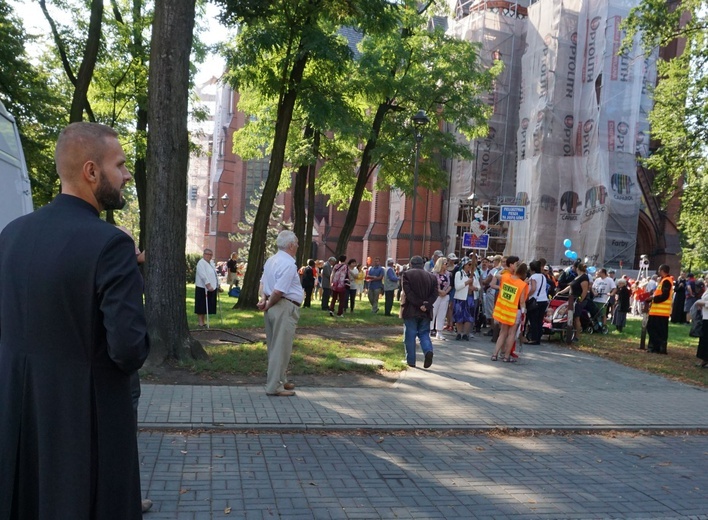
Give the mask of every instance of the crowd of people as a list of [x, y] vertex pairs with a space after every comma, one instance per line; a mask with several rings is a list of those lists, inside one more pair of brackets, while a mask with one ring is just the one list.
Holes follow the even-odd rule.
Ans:
[[[542, 258], [525, 264], [516, 256], [481, 257], [474, 253], [459, 257], [436, 250], [430, 258], [421, 257], [421, 270], [430, 273], [435, 282], [436, 294], [424, 312], [431, 315], [427, 334], [437, 341], [468, 341], [483, 331], [495, 344], [492, 359], [513, 363], [517, 360], [516, 347], [520, 344], [539, 345], [543, 336], [553, 329], [556, 310], [572, 296], [574, 342], [586, 331], [608, 332], [611, 326], [621, 333], [626, 326], [627, 315], [647, 316], [648, 352], [667, 354], [668, 322], [692, 324], [696, 329], [708, 312], [702, 312], [705, 281], [689, 273], [681, 273], [675, 281], [670, 275], [668, 267], [662, 264], [656, 274], [642, 276], [635, 280], [627, 275], [617, 276], [616, 270], [588, 266], [579, 259], [565, 269], [555, 269]], [[384, 316], [392, 316], [394, 300], [401, 301], [400, 317], [404, 318], [405, 296], [405, 273], [413, 267], [412, 262], [403, 266], [390, 257], [383, 264], [378, 256], [363, 262], [342, 255], [324, 260], [309, 259], [297, 272], [303, 292], [302, 306], [309, 308], [315, 303], [332, 317], [343, 318], [366, 298], [373, 314], [379, 313], [382, 298]], [[708, 340], [702, 340], [699, 349], [700, 366], [708, 366]], [[236, 283], [236, 260], [232, 257], [227, 268], [229, 283]]]

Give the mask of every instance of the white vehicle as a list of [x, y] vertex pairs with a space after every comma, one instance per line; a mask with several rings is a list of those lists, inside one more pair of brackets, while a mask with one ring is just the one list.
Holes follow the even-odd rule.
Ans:
[[0, 101], [0, 231], [11, 221], [18, 217], [33, 211], [33, 206], [30, 181], [15, 120], [5, 109], [4, 105]]

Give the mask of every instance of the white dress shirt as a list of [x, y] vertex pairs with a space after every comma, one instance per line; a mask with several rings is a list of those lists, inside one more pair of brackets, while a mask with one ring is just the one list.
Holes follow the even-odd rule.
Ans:
[[266, 261], [261, 281], [265, 295], [269, 296], [276, 290], [281, 292], [284, 298], [288, 299], [296, 303], [301, 303], [303, 299], [303, 290], [294, 258], [284, 251], [280, 250]]

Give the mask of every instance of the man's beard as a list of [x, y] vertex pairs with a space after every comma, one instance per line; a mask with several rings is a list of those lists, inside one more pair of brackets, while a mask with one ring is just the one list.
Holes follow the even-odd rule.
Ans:
[[107, 180], [104, 175], [101, 175], [95, 197], [97, 201], [104, 210], [120, 210], [125, 206], [126, 202], [121, 193], [121, 189], [115, 189]]

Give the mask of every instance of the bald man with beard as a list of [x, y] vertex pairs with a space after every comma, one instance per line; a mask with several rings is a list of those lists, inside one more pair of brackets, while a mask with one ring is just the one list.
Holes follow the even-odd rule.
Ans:
[[136, 430], [131, 394], [131, 378], [147, 358], [149, 348], [142, 299], [143, 283], [137, 265], [133, 240], [124, 232], [99, 218], [100, 211], [124, 207], [123, 188], [132, 177], [126, 168], [126, 157], [114, 129], [96, 123], [74, 123], [65, 128], [59, 137], [54, 155], [63, 191], [48, 205], [7, 225], [0, 237], [0, 425], [0, 519], [70, 518], [74, 520], [136, 520], [142, 517]]

